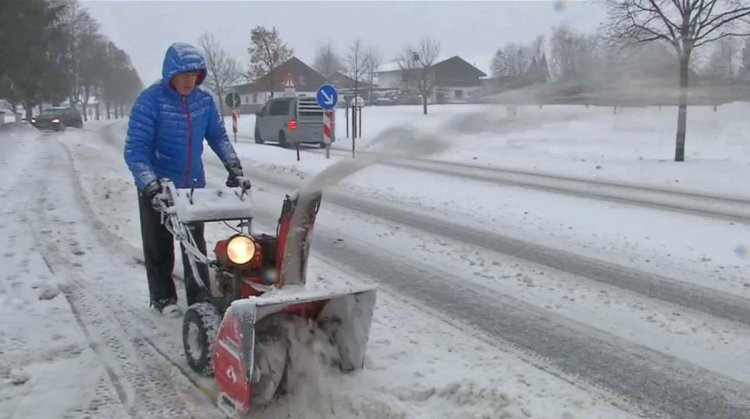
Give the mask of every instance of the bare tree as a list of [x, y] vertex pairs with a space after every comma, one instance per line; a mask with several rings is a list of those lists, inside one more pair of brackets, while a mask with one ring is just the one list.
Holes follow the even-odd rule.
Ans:
[[359, 88], [359, 82], [364, 79], [367, 67], [367, 59], [366, 52], [362, 44], [361, 40], [357, 39], [351, 46], [346, 58], [346, 68], [347, 76], [354, 80], [355, 84], [354, 91], [355, 103], [357, 103], [358, 92]]
[[720, 82], [726, 83], [734, 80], [737, 71], [737, 67], [735, 63], [739, 50], [738, 40], [735, 38], [728, 37], [720, 39], [716, 42], [708, 60], [707, 67], [707, 72], [711, 77]]
[[241, 78], [241, 72], [237, 62], [221, 47], [212, 34], [206, 32], [200, 37], [199, 42], [204, 54], [207, 68], [206, 85], [217, 95], [221, 114], [224, 115], [224, 107], [223, 98], [232, 90], [232, 86]]
[[79, 50], [77, 57], [79, 68], [77, 75], [79, 86], [78, 98], [81, 103], [84, 115], [87, 115], [87, 110], [89, 101], [103, 85], [103, 81], [108, 76], [110, 65], [108, 58], [110, 53], [110, 47], [114, 45], [110, 43], [101, 35], [95, 31], [89, 32], [85, 30], [80, 38], [80, 42], [78, 46]]
[[529, 49], [532, 56], [538, 59], [545, 55], [545, 40], [543, 35], [539, 35], [529, 44]]
[[613, 38], [639, 43], [657, 41], [665, 41], [673, 47], [679, 60], [680, 93], [675, 157], [675, 161], [684, 161], [687, 113], [687, 90], [689, 83], [689, 70], [691, 55], [695, 49], [723, 38], [748, 35], [746, 31], [739, 27], [743, 19], [750, 15], [750, 9], [744, 0], [608, 0], [609, 16], [609, 32]]
[[553, 69], [557, 78], [561, 80], [582, 80], [590, 76], [595, 61], [595, 57], [597, 49], [597, 37], [593, 35], [580, 34], [565, 24], [554, 28], [551, 40], [551, 56]]
[[98, 49], [105, 54], [99, 58], [103, 60], [98, 66], [100, 70], [101, 87], [97, 89], [100, 100], [105, 100], [107, 118], [112, 117], [111, 110], [113, 110], [115, 118], [121, 117], [125, 114], [124, 110], [125, 104], [132, 104], [138, 93], [142, 88], [141, 82], [131, 63], [130, 58], [127, 53], [117, 47], [111, 42], [107, 42]]
[[515, 43], [509, 43], [501, 49], [498, 49], [491, 64], [494, 77], [513, 77], [521, 75], [525, 72], [534, 56], [532, 52], [532, 48]]
[[378, 49], [374, 47], [370, 47], [367, 51], [365, 55], [366, 61], [366, 70], [365, 68], [366, 75], [369, 85], [368, 100], [372, 103], [373, 98], [373, 94], [372, 92], [374, 84], [374, 80], [382, 64], [383, 59], [382, 55]]
[[501, 77], [507, 76], [509, 72], [509, 64], [506, 58], [502, 48], [498, 48], [491, 62], [491, 68], [492, 76], [497, 79]]
[[82, 10], [76, 0], [58, 0], [58, 3], [61, 7], [60, 21], [64, 35], [65, 43], [65, 63], [71, 79], [70, 84], [71, 90], [69, 96], [70, 103], [74, 104], [78, 102], [82, 93], [79, 77], [80, 63], [81, 42], [82, 32], [85, 31], [90, 32], [93, 28], [93, 33], [98, 30], [93, 21], [85, 10]]
[[423, 107], [423, 113], [427, 115], [427, 103], [433, 92], [435, 83], [435, 76], [433, 66], [439, 54], [440, 49], [440, 45], [438, 41], [426, 38], [421, 41], [419, 48], [415, 49], [408, 45], [396, 59], [396, 61], [405, 79], [407, 86], [413, 84], [422, 97]]
[[741, 81], [750, 81], [750, 37], [746, 37], [744, 41], [742, 52], [740, 68], [739, 67], [737, 78]]
[[282, 41], [276, 28], [274, 27], [270, 30], [261, 26], [256, 26], [251, 32], [251, 44], [248, 49], [251, 59], [250, 71], [249, 75], [251, 80], [256, 80], [267, 74], [269, 75], [269, 92], [273, 97], [274, 79], [273, 69], [293, 56], [293, 50], [287, 44]]
[[335, 51], [330, 43], [327, 43], [318, 48], [313, 64], [313, 68], [327, 78], [329, 78], [337, 72], [344, 70], [344, 66], [341, 59]]

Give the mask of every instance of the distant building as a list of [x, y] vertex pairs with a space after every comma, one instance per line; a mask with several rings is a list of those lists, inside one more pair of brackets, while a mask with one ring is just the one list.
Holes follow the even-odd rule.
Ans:
[[344, 106], [349, 103], [354, 97], [355, 88], [357, 91], [357, 95], [367, 103], [371, 103], [370, 93], [372, 92], [373, 96], [377, 96], [377, 92], [383, 91], [377, 83], [370, 84], [369, 80], [361, 79], [357, 81], [350, 77], [340, 72], [337, 72], [330, 76], [328, 82], [336, 88], [339, 95], [339, 102], [340, 106]]
[[[271, 96], [271, 90], [275, 98], [291, 94], [303, 96], [314, 96], [320, 86], [326, 83], [325, 77], [303, 62], [295, 57], [293, 57], [274, 68], [272, 72], [261, 77], [253, 82], [234, 86], [234, 91], [240, 95], [241, 103], [239, 109], [240, 113], [253, 113], [260, 109]], [[283, 87], [289, 80], [294, 84], [294, 92], [290, 93], [290, 89]]]
[[[433, 65], [435, 79], [433, 95], [428, 100], [432, 103], [463, 103], [468, 101], [482, 90], [482, 80], [488, 75], [459, 56], [455, 56], [438, 62]], [[378, 73], [377, 84], [380, 89], [398, 89], [403, 91], [410, 90], [408, 83], [409, 78], [405, 71], [400, 69], [397, 62], [391, 62], [383, 67]], [[419, 100], [414, 103], [421, 103]]]
[[439, 103], [460, 103], [467, 102], [481, 90], [482, 86], [482, 79], [488, 75], [457, 55], [448, 59], [436, 63], [433, 67], [435, 74], [435, 92], [433, 98], [434, 102]]
[[22, 112], [19, 112], [17, 106], [16, 112], [14, 112], [11, 105], [8, 101], [4, 99], [0, 99], [0, 125], [9, 122], [20, 121], [22, 117]]

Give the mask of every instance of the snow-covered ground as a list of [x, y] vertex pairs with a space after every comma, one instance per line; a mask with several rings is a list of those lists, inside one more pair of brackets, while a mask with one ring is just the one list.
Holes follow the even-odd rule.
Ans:
[[[311, 288], [378, 283], [379, 289], [365, 370], [348, 375], [322, 378], [314, 390], [293, 395], [258, 413], [257, 417], [459, 418], [603, 418], [670, 415], [674, 417], [746, 417], [750, 379], [750, 237], [747, 221], [527, 188], [389, 164], [398, 159], [424, 159], [702, 193], [750, 200], [746, 182], [750, 173], [750, 135], [747, 103], [690, 110], [686, 163], [672, 163], [675, 111], [668, 108], [605, 109], [593, 107], [518, 107], [514, 116], [503, 106], [433, 106], [426, 118], [419, 107], [365, 108], [363, 132], [353, 160], [340, 112], [335, 146], [330, 160], [315, 149], [303, 150], [300, 162], [292, 150], [252, 143], [253, 115], [241, 116], [238, 151], [255, 186], [253, 194], [260, 229], [272, 231], [284, 194], [326, 172], [325, 189], [310, 262]], [[80, 417], [191, 417], [218, 416], [210, 404], [211, 380], [190, 381], [185, 373], [179, 321], [159, 318], [148, 310], [135, 192], [121, 155], [125, 121], [88, 123], [83, 130], [41, 134], [25, 126], [0, 130], [1, 163], [0, 257], [0, 418]], [[209, 184], [219, 185], [226, 175], [208, 148], [205, 154]], [[222, 226], [208, 226], [209, 246], [228, 232]], [[375, 268], [351, 256], [357, 252], [368, 255]], [[641, 289], [625, 281], [629, 280], [651, 284]]]
[[[510, 168], [563, 175], [666, 187], [676, 190], [707, 192], [750, 198], [750, 193], [745, 180], [750, 173], [750, 150], [747, 134], [750, 124], [746, 116], [750, 106], [746, 103], [734, 103], [716, 107], [689, 107], [686, 147], [686, 162], [673, 165], [677, 114], [675, 107], [621, 107], [615, 112], [609, 107], [563, 105], [529, 106], [451, 105], [431, 106], [427, 116], [423, 116], [421, 106], [370, 107], [363, 108], [363, 136], [355, 141], [357, 150], [366, 147], [387, 129], [396, 126], [439, 127], [438, 139], [451, 143], [449, 149], [432, 157], [443, 160], [497, 168]], [[347, 139], [344, 110], [336, 110], [336, 149], [351, 150], [351, 138]], [[241, 115], [238, 124], [240, 139], [251, 140], [254, 132], [255, 115]], [[227, 127], [231, 127], [231, 118], [225, 118]]]

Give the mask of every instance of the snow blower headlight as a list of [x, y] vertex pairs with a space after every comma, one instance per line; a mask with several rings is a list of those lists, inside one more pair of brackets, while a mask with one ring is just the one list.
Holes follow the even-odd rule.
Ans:
[[227, 245], [227, 256], [229, 261], [237, 265], [244, 265], [250, 262], [253, 258], [256, 252], [255, 242], [252, 238], [244, 235], [237, 235], [230, 239]]

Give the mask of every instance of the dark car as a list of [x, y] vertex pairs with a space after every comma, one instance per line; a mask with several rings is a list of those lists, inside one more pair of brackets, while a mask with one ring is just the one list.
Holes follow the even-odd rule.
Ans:
[[51, 107], [42, 111], [42, 113], [31, 119], [32, 125], [41, 130], [51, 130], [60, 131], [67, 127], [74, 127], [81, 128], [83, 125], [83, 121], [82, 116], [77, 109], [70, 107]]

